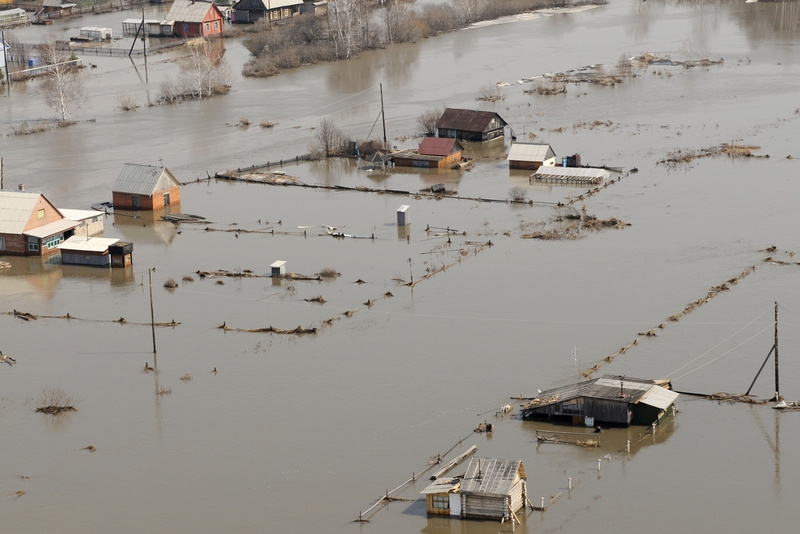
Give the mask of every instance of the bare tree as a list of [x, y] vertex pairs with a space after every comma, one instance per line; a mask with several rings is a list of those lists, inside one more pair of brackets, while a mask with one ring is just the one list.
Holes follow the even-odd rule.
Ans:
[[425, 111], [417, 117], [417, 123], [422, 129], [426, 135], [433, 136], [437, 133], [436, 124], [444, 111], [438, 106], [436, 107]]
[[418, 24], [406, 4], [398, 0], [386, 0], [384, 4], [384, 16], [386, 27], [386, 43], [399, 42], [411, 42], [418, 38]]
[[451, 0], [457, 11], [459, 19], [461, 20], [462, 24], [467, 25], [471, 24], [479, 20], [479, 0]]
[[367, 0], [333, 0], [328, 3], [329, 26], [337, 49], [336, 56], [348, 59], [352, 57], [368, 44], [371, 35], [369, 27], [369, 18], [370, 12]]
[[77, 60], [66, 51], [62, 49], [54, 36], [50, 34], [44, 43], [37, 47], [44, 63], [48, 67], [47, 74], [39, 87], [48, 105], [56, 110], [60, 116], [62, 122], [67, 122], [70, 116], [79, 110], [87, 98], [83, 78], [77, 67]]
[[181, 65], [180, 84], [185, 94], [196, 99], [200, 99], [217, 94], [227, 93], [231, 84], [231, 71], [227, 63], [222, 57], [221, 53], [211, 47], [209, 41], [189, 46], [189, 55], [183, 59]]
[[334, 123], [330, 118], [323, 118], [320, 122], [315, 135], [315, 140], [320, 152], [326, 156], [340, 155], [343, 151], [346, 143], [346, 139], [343, 133]]

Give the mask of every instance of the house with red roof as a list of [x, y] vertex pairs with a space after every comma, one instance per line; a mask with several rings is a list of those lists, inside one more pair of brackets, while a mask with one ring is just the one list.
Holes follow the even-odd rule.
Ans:
[[462, 145], [454, 138], [424, 137], [417, 151], [408, 150], [397, 152], [391, 155], [396, 166], [404, 166], [426, 168], [450, 168], [458, 164], [462, 159]]

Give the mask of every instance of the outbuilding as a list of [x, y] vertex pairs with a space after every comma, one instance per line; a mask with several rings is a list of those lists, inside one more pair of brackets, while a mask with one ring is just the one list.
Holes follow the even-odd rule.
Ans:
[[487, 141], [504, 136], [504, 128], [509, 124], [497, 114], [499, 113], [487, 111], [451, 108], [447, 108], [436, 122], [437, 136], [445, 138], [454, 138], [462, 140], [481, 142]]
[[651, 425], [671, 413], [671, 409], [679, 394], [671, 390], [669, 381], [659, 381], [617, 376], [606, 375], [600, 378], [580, 382], [542, 392], [521, 409], [521, 415], [524, 420], [535, 420], [558, 421], [589, 426], [601, 425], [625, 427], [632, 425]]
[[524, 507], [527, 500], [526, 489], [527, 476], [521, 460], [511, 460], [476, 457], [472, 458], [463, 477], [439, 478], [421, 492], [426, 498], [426, 507], [428, 514], [456, 516], [465, 519], [488, 519], [502, 521], [516, 520], [516, 511]]
[[112, 190], [113, 198], [112, 202], [115, 209], [142, 210], [157, 210], [180, 202], [180, 183], [166, 167], [126, 163], [114, 184]]
[[303, 0], [240, 0], [232, 6], [231, 22], [238, 23], [253, 23], [263, 18], [271, 22], [293, 17], [301, 12], [304, 3]]
[[71, 237], [59, 245], [58, 248], [61, 252], [61, 260], [62, 264], [68, 264], [107, 267], [111, 265], [111, 257], [109, 253], [109, 247], [117, 243], [120, 239], [112, 238], [90, 237], [76, 235]]
[[512, 144], [507, 157], [510, 169], [536, 170], [543, 166], [555, 167], [556, 155], [549, 144], [520, 142]]
[[461, 161], [463, 148], [456, 138], [448, 138], [426, 137], [420, 143], [419, 148], [416, 152], [408, 150], [397, 152], [391, 155], [396, 166], [403, 166], [429, 168], [449, 168]]

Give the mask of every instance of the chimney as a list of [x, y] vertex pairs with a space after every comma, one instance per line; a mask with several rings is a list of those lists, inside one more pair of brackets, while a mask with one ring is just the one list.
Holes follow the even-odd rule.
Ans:
[[20, 183], [18, 187], [19, 191], [24, 191], [25, 189], [25, 185]]

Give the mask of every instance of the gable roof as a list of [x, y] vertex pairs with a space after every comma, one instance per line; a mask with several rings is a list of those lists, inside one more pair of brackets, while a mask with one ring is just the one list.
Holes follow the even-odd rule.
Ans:
[[509, 151], [507, 159], [514, 161], [541, 162], [556, 156], [549, 144], [533, 143], [523, 143], [513, 143]]
[[210, 9], [215, 9], [219, 12], [214, 3], [204, 0], [175, 0], [166, 16], [166, 20], [181, 22], [191, 22], [198, 23], [203, 22]]
[[418, 150], [418, 154], [422, 155], [441, 156], [445, 157], [457, 151], [461, 150], [461, 146], [455, 138], [448, 138], [426, 137], [421, 142]]
[[522, 411], [534, 409], [582, 397], [610, 401], [624, 402], [630, 404], [642, 403], [663, 409], [667, 407], [677, 398], [679, 394], [656, 384], [653, 380], [607, 375], [603, 377], [576, 383], [542, 392], [535, 398], [522, 407]]
[[502, 124], [502, 126], [506, 126], [507, 122], [500, 117], [496, 112], [451, 108], [447, 108], [438, 120], [436, 124], [436, 129], [449, 129], [473, 132], [482, 132], [486, 130], [493, 119], [497, 118]]
[[510, 460], [486, 458], [472, 458], [462, 481], [459, 492], [463, 494], [478, 494], [496, 496], [509, 495], [518, 476], [523, 479], [527, 478], [521, 460]]
[[178, 181], [166, 167], [126, 163], [112, 188], [112, 192], [140, 195], [151, 195], [158, 191], [162, 191], [181, 184]]
[[36, 207], [41, 197], [49, 204], [52, 205], [43, 194], [30, 192], [18, 191], [0, 191], [0, 233], [11, 234], [22, 234], [29, 220], [33, 211]]

